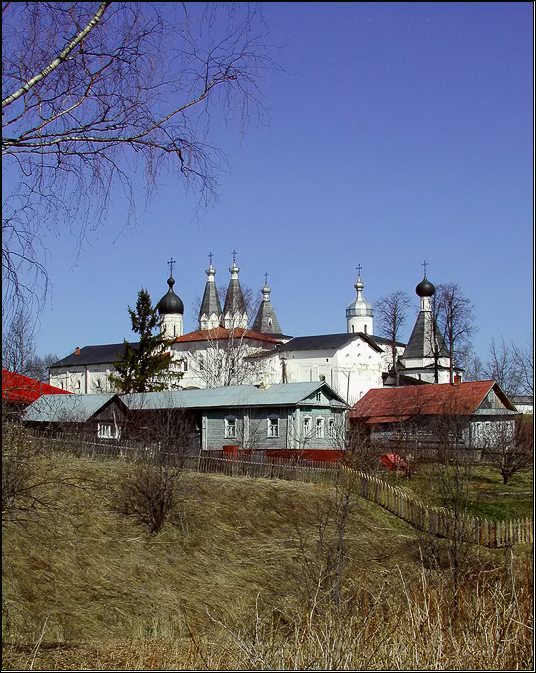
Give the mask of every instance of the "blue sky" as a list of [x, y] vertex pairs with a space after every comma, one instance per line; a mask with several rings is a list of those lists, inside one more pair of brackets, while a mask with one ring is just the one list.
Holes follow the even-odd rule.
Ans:
[[[49, 275], [53, 286], [39, 323], [38, 350], [64, 356], [78, 346], [116, 342], [132, 337], [126, 305], [134, 305], [139, 288], [148, 288], [155, 303], [167, 290], [168, 258], [175, 258], [175, 289], [185, 303], [185, 331], [197, 329], [193, 306], [203, 291], [209, 252], [213, 252], [218, 284], [228, 284], [232, 249], [236, 249], [242, 284], [260, 289], [268, 270], [272, 301], [284, 333], [295, 335], [344, 332], [346, 307], [353, 299], [357, 264], [363, 265], [364, 295], [370, 303], [398, 289], [408, 293], [417, 311], [416, 284], [422, 279], [422, 260], [428, 260], [428, 277], [434, 284], [457, 281], [475, 306], [479, 329], [474, 338], [475, 350], [484, 357], [492, 337], [526, 343], [533, 324], [533, 6], [528, 3], [263, 3], [271, 43], [279, 46], [273, 57], [287, 71], [270, 73], [262, 84], [263, 101], [268, 113], [261, 123], [252, 118], [243, 138], [237, 124], [226, 125], [215, 117], [210, 139], [227, 153], [230, 168], [219, 175], [219, 201], [196, 216], [196, 202], [171, 175], [162, 175], [156, 197], [138, 213], [136, 223], [125, 230], [126, 204], [117, 194], [105, 223], [85, 241], [77, 261], [75, 239], [64, 234], [47, 238]], [[403, 337], [408, 338], [415, 318], [412, 311]]]

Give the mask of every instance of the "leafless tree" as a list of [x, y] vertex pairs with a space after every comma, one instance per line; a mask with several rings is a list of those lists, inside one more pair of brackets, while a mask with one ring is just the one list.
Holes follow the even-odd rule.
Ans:
[[458, 283], [450, 283], [439, 285], [434, 296], [433, 304], [435, 308], [437, 324], [449, 353], [449, 380], [452, 384], [454, 380], [454, 367], [458, 366], [463, 358], [463, 352], [470, 344], [471, 337], [476, 329], [473, 303], [463, 293]]
[[376, 316], [380, 335], [389, 338], [392, 357], [392, 365], [395, 376], [395, 385], [399, 386], [398, 356], [396, 344], [399, 338], [400, 332], [407, 319], [407, 312], [410, 305], [409, 297], [403, 292], [397, 291], [378, 300], [376, 304]]
[[520, 417], [511, 422], [496, 423], [483, 439], [485, 446], [484, 454], [485, 460], [499, 472], [505, 485], [509, 482], [510, 478], [519, 471], [530, 468], [533, 463], [533, 432], [532, 423]]
[[524, 346], [519, 346], [513, 342], [511, 347], [514, 365], [517, 381], [517, 392], [521, 394], [534, 396], [534, 367], [533, 360], [534, 354], [533, 333], [530, 338]]
[[483, 372], [486, 378], [492, 379], [496, 381], [504, 392], [509, 396], [517, 394], [519, 389], [519, 377], [516, 368], [515, 356], [512, 346], [501, 337], [500, 341], [492, 340], [489, 347], [488, 356], [483, 368]]
[[196, 371], [196, 376], [200, 381], [203, 387], [210, 388], [244, 384], [253, 382], [262, 372], [263, 364], [259, 359], [247, 357], [257, 350], [248, 340], [248, 331], [241, 328], [229, 329], [227, 334], [222, 337], [218, 329], [212, 330], [206, 330], [206, 339], [200, 348], [191, 347], [189, 351], [190, 367], [192, 363]]
[[264, 70], [273, 66], [259, 9], [244, 3], [119, 3], [107, 2], [57, 2], [3, 3], [2, 151], [4, 172], [10, 178], [4, 183], [2, 263], [5, 295], [12, 300], [26, 297], [39, 284], [45, 291], [49, 277], [41, 250], [46, 229], [75, 231], [81, 242], [90, 230], [104, 220], [112, 194], [121, 193], [127, 197], [131, 217], [136, 202], [133, 169], [143, 166], [147, 180], [146, 197], [153, 196], [159, 174], [171, 168], [194, 190], [201, 206], [216, 197], [217, 177], [226, 157], [211, 144], [209, 132], [212, 115], [238, 118], [243, 131], [252, 110], [262, 113], [258, 86]]
[[2, 338], [2, 361], [3, 367], [13, 372], [25, 375], [29, 375], [29, 370], [31, 362], [36, 356], [34, 333], [35, 326], [35, 322], [26, 306], [21, 305], [8, 324], [3, 325]]

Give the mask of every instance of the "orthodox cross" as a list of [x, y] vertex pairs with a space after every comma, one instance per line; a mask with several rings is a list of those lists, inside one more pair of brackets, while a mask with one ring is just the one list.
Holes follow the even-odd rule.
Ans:
[[237, 251], [235, 250], [232, 251], [233, 259], [233, 263], [235, 266], [236, 262], [236, 259]]
[[166, 263], [169, 265], [170, 269], [170, 276], [172, 276], [173, 268], [173, 266], [176, 262], [177, 261], [172, 258]]
[[362, 269], [362, 266], [359, 264], [356, 268], [357, 271], [358, 269], [358, 276], [360, 276], [360, 273]]
[[426, 272], [428, 263], [425, 260], [422, 265], [424, 269], [424, 277], [426, 277]]
[[209, 266], [212, 266], [213, 255], [214, 254], [210, 252], [208, 256], [209, 256]]
[[265, 278], [265, 285], [267, 285], [268, 276], [268, 272], [265, 272], [264, 276]]

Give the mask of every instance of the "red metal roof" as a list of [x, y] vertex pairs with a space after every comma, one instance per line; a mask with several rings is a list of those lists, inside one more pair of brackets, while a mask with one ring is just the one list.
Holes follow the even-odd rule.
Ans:
[[201, 341], [226, 340], [231, 339], [235, 340], [246, 339], [267, 342], [277, 344], [281, 343], [282, 340], [270, 335], [246, 329], [240, 328], [228, 329], [219, 327], [207, 330], [200, 330], [188, 333], [175, 339], [177, 343]]
[[29, 404], [38, 399], [41, 395], [52, 394], [71, 394], [70, 392], [50, 385], [32, 378], [4, 369], [2, 369], [2, 399], [8, 402], [17, 403]]
[[453, 384], [435, 384], [376, 389], [369, 390], [352, 408], [349, 412], [350, 419], [363, 419], [370, 423], [389, 423], [407, 420], [408, 418], [423, 415], [451, 414], [472, 415], [479, 407], [492, 388], [507, 409], [515, 410], [512, 404], [496, 383], [492, 380]]

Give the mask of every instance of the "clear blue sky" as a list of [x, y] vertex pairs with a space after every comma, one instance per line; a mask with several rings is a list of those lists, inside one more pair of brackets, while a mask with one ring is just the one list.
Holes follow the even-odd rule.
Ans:
[[[185, 331], [197, 329], [193, 306], [203, 291], [209, 251], [213, 252], [218, 284], [228, 284], [231, 252], [236, 247], [241, 283], [260, 289], [267, 270], [274, 304], [284, 333], [295, 335], [341, 332], [346, 330], [345, 309], [354, 297], [355, 267], [362, 264], [366, 299], [371, 302], [398, 289], [408, 293], [418, 308], [414, 287], [422, 279], [422, 260], [428, 260], [428, 277], [434, 284], [457, 281], [475, 305], [479, 329], [474, 339], [476, 351], [484, 357], [492, 336], [525, 343], [533, 324], [533, 5], [529, 3], [336, 3], [263, 3], [271, 42], [280, 46], [274, 57], [287, 73], [271, 73], [263, 84], [263, 101], [270, 115], [259, 125], [254, 118], [242, 139], [237, 126], [215, 123], [210, 139], [226, 151], [231, 167], [220, 176], [219, 201], [195, 218], [196, 198], [185, 193], [170, 174], [160, 181], [158, 193], [146, 210], [137, 213], [137, 225], [123, 231], [127, 208], [119, 197], [113, 203], [105, 227], [90, 235], [75, 263], [75, 241], [65, 235], [48, 239], [48, 266], [53, 288], [41, 318], [37, 350], [64, 356], [78, 346], [116, 342], [132, 337], [126, 305], [134, 305], [139, 288], [148, 288], [155, 303], [167, 290], [168, 258], [177, 259], [175, 289], [185, 303]], [[408, 337], [415, 318], [412, 312], [404, 337]]]

